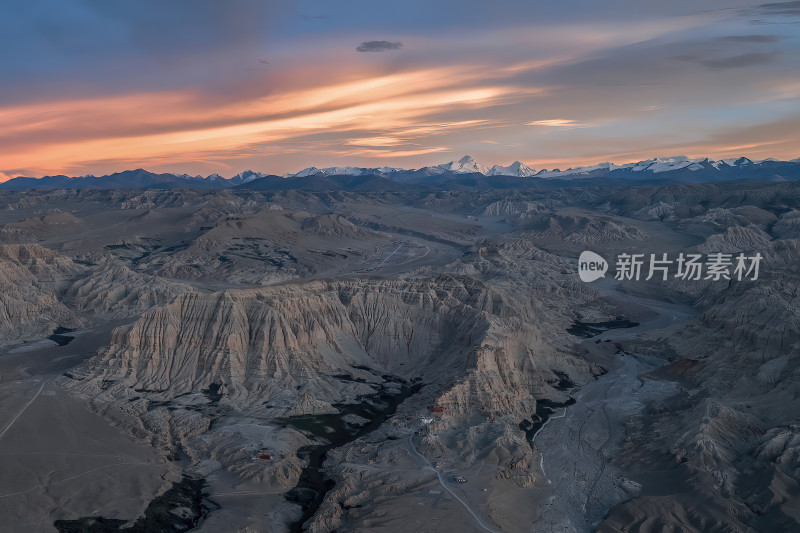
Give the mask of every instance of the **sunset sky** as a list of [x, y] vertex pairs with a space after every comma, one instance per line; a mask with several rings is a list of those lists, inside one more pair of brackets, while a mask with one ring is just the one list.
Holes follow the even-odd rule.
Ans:
[[133, 168], [184, 173], [233, 175], [245, 169], [281, 174], [306, 167], [343, 165], [420, 167], [471, 155], [484, 164], [508, 164], [517, 159], [537, 169], [612, 161], [618, 163], [671, 155], [794, 159], [800, 156], [800, 1], [761, 3], [734, 0], [674, 1], [407, 0], [402, 2], [353, 1], [159, 0], [4, 0], [0, 9], [0, 181], [17, 176], [104, 174]]

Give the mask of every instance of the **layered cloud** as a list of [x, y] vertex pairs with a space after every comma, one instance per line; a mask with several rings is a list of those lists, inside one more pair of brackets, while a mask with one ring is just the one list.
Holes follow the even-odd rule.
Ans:
[[[241, 171], [245, 168], [281, 173], [303, 167], [341, 164], [422, 166], [468, 152], [488, 162], [520, 160], [537, 167], [628, 160], [670, 154], [795, 158], [800, 128], [800, 83], [793, 59], [799, 46], [791, 25], [764, 26], [763, 22], [794, 15], [792, 3], [720, 6], [721, 11], [696, 12], [689, 1], [658, 9], [620, 3], [600, 9], [596, 5], [531, 7], [530, 2], [509, 2], [504, 16], [476, 3], [471, 11], [447, 2], [365, 9], [357, 2], [341, 2], [333, 12], [328, 3], [305, 2], [292, 11], [282, 5], [254, 1], [225, 5], [214, 2], [143, 2], [138, 12], [95, 1], [62, 0], [45, 16], [22, 3], [0, 23], [0, 41], [27, 38], [28, 48], [0, 62], [7, 77], [0, 99], [0, 173], [6, 176], [100, 173], [135, 167], [196, 173]], [[369, 41], [366, 32], [388, 37], [386, 41]], [[412, 7], [420, 10], [417, 23], [409, 14]]]

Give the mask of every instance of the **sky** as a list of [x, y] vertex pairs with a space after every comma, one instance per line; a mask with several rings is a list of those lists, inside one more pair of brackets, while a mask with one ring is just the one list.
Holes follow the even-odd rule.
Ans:
[[279, 175], [311, 166], [420, 167], [471, 155], [487, 166], [521, 161], [536, 169], [565, 168], [608, 161], [620, 164], [659, 156], [736, 157], [792, 159], [800, 157], [800, 1], [766, 3], [740, 0], [604, 0], [493, 0], [412, 0], [385, 2], [355, 0], [231, 1], [203, 0], [3, 0], [0, 13], [0, 181], [19, 176], [104, 174], [138, 167], [161, 172], [230, 176], [247, 169]]

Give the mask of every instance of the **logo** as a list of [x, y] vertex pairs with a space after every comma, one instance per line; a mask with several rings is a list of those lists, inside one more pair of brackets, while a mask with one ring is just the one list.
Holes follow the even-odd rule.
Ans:
[[[758, 251], [752, 255], [715, 252], [706, 255], [680, 252], [673, 260], [668, 253], [655, 254], [635, 253], [619, 253], [616, 258], [614, 279], [619, 280], [649, 281], [654, 278], [663, 281], [674, 279], [697, 281], [729, 281], [758, 280], [761, 262], [765, 259]], [[604, 277], [609, 268], [608, 263], [602, 256], [590, 251], [583, 251], [578, 260], [578, 272], [581, 280], [588, 283]]]
[[608, 263], [602, 256], [590, 251], [583, 251], [578, 260], [578, 270], [580, 278], [583, 282], [591, 282], [604, 277], [608, 269]]

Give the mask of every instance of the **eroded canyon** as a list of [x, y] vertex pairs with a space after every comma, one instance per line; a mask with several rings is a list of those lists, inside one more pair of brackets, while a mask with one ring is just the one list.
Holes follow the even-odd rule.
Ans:
[[[0, 194], [0, 342], [0, 463], [5, 474], [0, 485], [1, 531], [155, 531], [312, 531], [790, 531], [800, 527], [800, 429], [798, 413], [800, 336], [800, 185], [796, 183], [741, 183], [435, 193], [147, 190], [6, 191]], [[583, 283], [577, 275], [577, 257], [585, 249], [610, 259], [621, 253], [760, 253], [764, 258], [758, 280], [613, 280]]]

